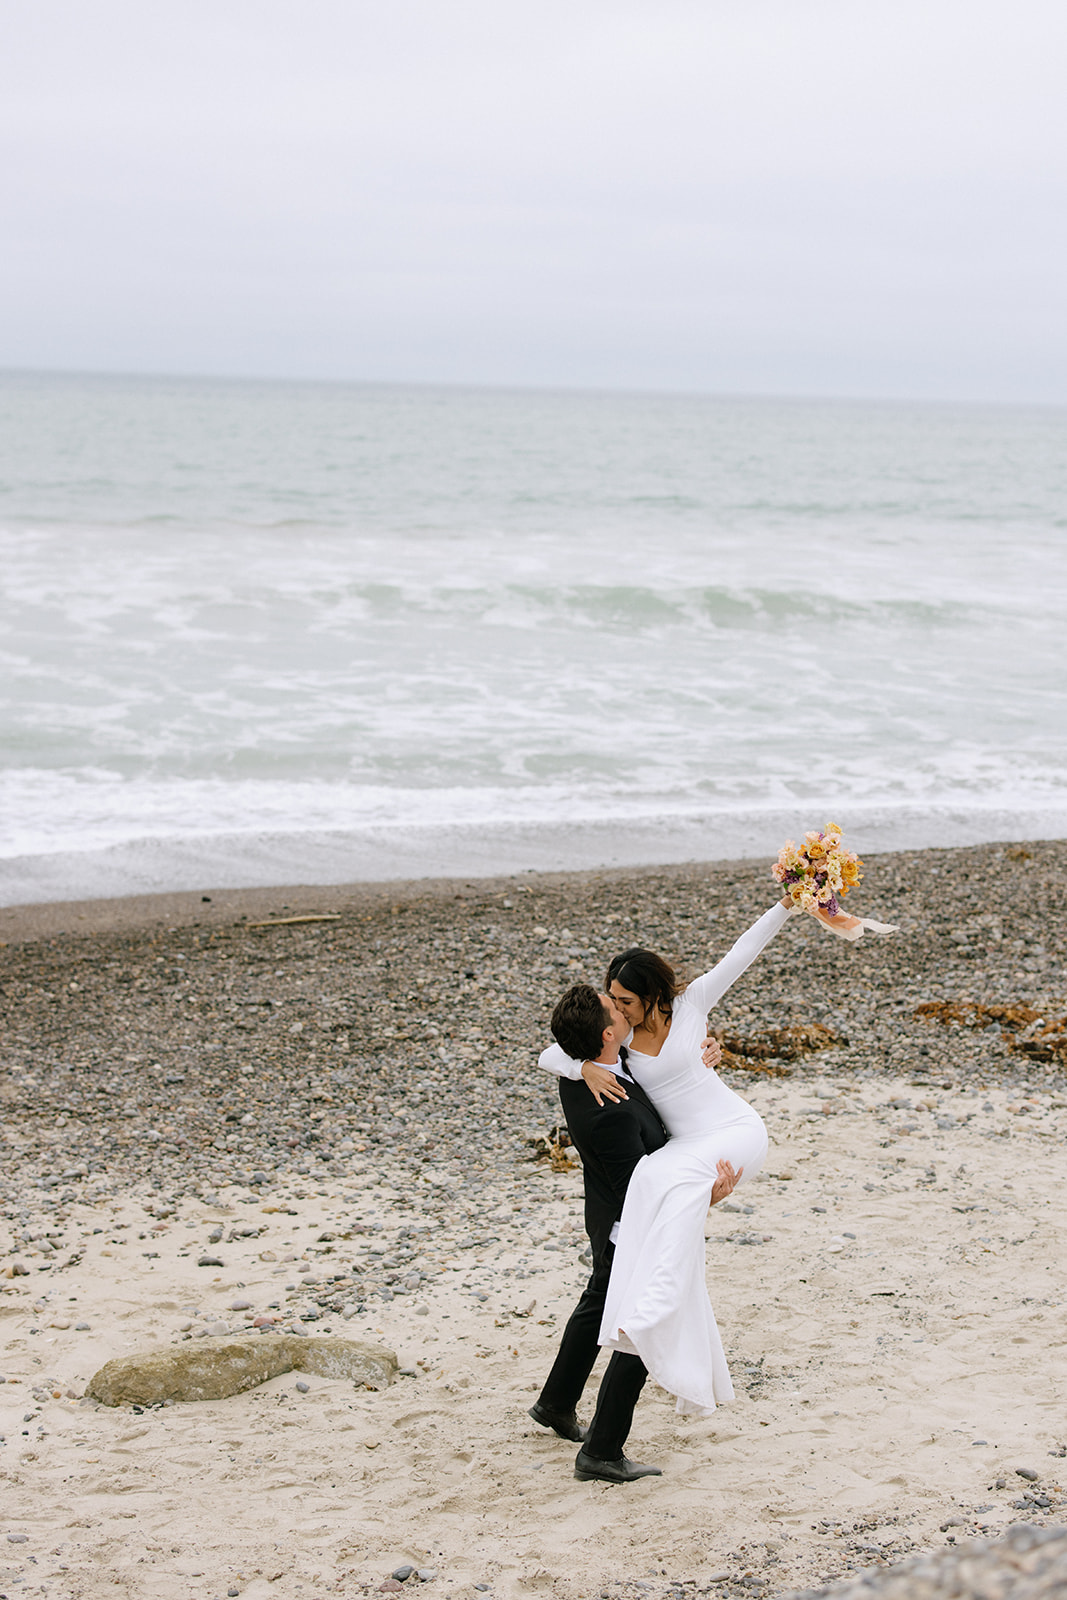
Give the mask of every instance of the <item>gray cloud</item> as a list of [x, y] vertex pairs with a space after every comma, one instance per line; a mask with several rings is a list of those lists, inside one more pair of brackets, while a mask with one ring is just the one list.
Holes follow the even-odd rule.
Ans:
[[94, 5], [42, 0], [0, 6], [0, 196], [6, 235], [0, 266], [0, 362], [14, 365], [425, 380], [1067, 400], [1067, 331], [1063, 314], [1067, 124], [1062, 82], [1067, 15], [1053, 0], [872, 4], [649, 0], [645, 3], [396, 0], [392, 3], [94, 0]]

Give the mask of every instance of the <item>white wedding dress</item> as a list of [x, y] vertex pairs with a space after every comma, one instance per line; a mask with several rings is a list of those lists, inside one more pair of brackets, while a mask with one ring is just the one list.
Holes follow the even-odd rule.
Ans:
[[[694, 981], [674, 1003], [670, 1032], [655, 1058], [629, 1049], [626, 1068], [649, 1095], [670, 1136], [668, 1144], [639, 1162], [630, 1180], [618, 1233], [599, 1343], [640, 1356], [654, 1381], [676, 1396], [678, 1412], [705, 1416], [735, 1395], [706, 1285], [704, 1223], [720, 1159], [744, 1170], [742, 1182], [750, 1181], [762, 1168], [769, 1142], [760, 1116], [700, 1060], [708, 1012], [790, 917], [790, 910], [776, 905], [758, 920], [711, 971]], [[558, 1075], [580, 1077], [582, 1068], [554, 1044], [542, 1054], [539, 1064]]]

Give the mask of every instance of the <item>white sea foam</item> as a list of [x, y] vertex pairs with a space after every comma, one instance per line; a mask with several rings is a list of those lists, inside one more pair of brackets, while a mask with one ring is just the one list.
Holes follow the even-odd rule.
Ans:
[[234, 871], [272, 874], [270, 838], [305, 882], [324, 860], [406, 862], [405, 872], [467, 870], [489, 850], [498, 867], [614, 859], [611, 850], [689, 854], [697, 817], [746, 830], [748, 817], [846, 815], [906, 819], [916, 839], [987, 837], [1053, 829], [1067, 810], [1065, 436], [1064, 413], [288, 386], [11, 378], [0, 383], [0, 607], [0, 812], [10, 894], [44, 894], [50, 870], [132, 886], [147, 860], [164, 886], [228, 859]]

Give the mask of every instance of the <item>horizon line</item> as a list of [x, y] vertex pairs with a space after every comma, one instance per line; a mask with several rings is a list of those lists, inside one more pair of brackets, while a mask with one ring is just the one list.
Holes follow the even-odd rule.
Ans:
[[350, 377], [277, 374], [116, 368], [112, 369], [18, 365], [0, 367], [0, 378], [51, 378], [188, 383], [394, 390], [414, 390], [587, 397], [771, 403], [871, 405], [1038, 411], [1067, 411], [1067, 400], [1026, 400], [883, 393], [814, 392], [797, 390], [672, 388], [653, 385], [644, 386], [549, 382], [426, 378]]

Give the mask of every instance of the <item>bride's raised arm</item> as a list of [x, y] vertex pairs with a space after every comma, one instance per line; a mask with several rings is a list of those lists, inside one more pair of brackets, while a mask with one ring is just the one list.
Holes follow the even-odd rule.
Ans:
[[722, 959], [709, 971], [689, 984], [684, 996], [706, 1016], [726, 991], [743, 973], [784, 925], [795, 910], [787, 896], [780, 901], [766, 912], [738, 939]]

